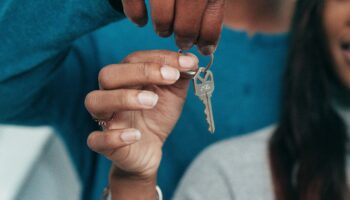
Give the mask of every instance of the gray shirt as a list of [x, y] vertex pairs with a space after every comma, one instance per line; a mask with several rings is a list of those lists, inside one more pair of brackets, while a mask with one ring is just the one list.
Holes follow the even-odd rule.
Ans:
[[[174, 197], [174, 200], [264, 200], [270, 200], [274, 199], [270, 170], [268, 160], [267, 148], [268, 140], [276, 127], [272, 126], [250, 134], [218, 143], [206, 149], [192, 164], [181, 181]], [[350, 113], [340, 109], [340, 113], [348, 126], [350, 123]], [[348, 185], [350, 185], [350, 157], [348, 154], [347, 159], [347, 167]]]
[[267, 160], [267, 141], [275, 127], [269, 127], [257, 132], [241, 137], [223, 141], [212, 146], [206, 149], [192, 164], [181, 181], [174, 197], [174, 200], [248, 200], [252, 199], [257, 200], [273, 199], [272, 190], [272, 184], [270, 178], [269, 168]]

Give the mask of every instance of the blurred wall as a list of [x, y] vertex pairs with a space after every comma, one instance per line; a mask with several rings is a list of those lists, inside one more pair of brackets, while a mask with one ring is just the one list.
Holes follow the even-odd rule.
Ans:
[[80, 184], [71, 162], [62, 143], [52, 132], [52, 130], [46, 127], [38, 128], [16, 127], [0, 126], [0, 200], [39, 200], [43, 199], [48, 200], [75, 200], [79, 199], [81, 189]]

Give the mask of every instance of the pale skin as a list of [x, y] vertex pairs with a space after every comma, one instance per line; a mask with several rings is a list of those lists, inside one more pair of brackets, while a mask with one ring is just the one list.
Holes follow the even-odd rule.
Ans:
[[[180, 72], [185, 72], [191, 70], [196, 70], [198, 64], [198, 60], [195, 56], [190, 54], [186, 56], [180, 54], [176, 52], [162, 51], [142, 51], [130, 55], [120, 64], [107, 66], [100, 71], [99, 80], [100, 85], [103, 90], [94, 91], [87, 95], [85, 103], [88, 110], [95, 118], [102, 119], [110, 118], [113, 112], [117, 113], [115, 119], [109, 122], [103, 132], [99, 131], [93, 132], [88, 139], [88, 144], [90, 148], [112, 160], [114, 164], [111, 171], [111, 176], [110, 183], [113, 190], [113, 199], [138, 199], [139, 193], [135, 193], [135, 187], [140, 184], [140, 189], [143, 197], [149, 197], [149, 199], [155, 199], [155, 180], [162, 153], [161, 150], [163, 143], [173, 128], [181, 113], [182, 107], [186, 97], [190, 80], [187, 78], [180, 78]], [[126, 186], [131, 182], [133, 186], [133, 191], [128, 192]]]
[[[122, 63], [107, 66], [101, 70], [99, 76], [100, 90], [94, 91], [88, 94], [85, 101], [86, 107], [94, 118], [109, 120], [115, 112], [114, 118], [107, 125], [104, 130], [91, 133], [88, 139], [88, 146], [93, 150], [105, 156], [113, 162], [110, 175], [110, 183], [112, 195], [112, 199], [137, 199], [154, 200], [156, 196], [155, 186], [157, 173], [162, 155], [161, 147], [175, 125], [180, 115], [185, 101], [190, 80], [181, 76], [180, 73], [198, 69], [198, 58], [190, 53], [186, 57], [175, 52], [163, 51], [144, 51], [130, 54]], [[229, 14], [221, 20], [230, 27], [247, 30], [251, 34], [258, 32], [284, 32], [288, 30], [291, 12], [281, 12], [280, 9], [292, 9], [292, 1], [260, 0], [253, 1], [255, 6], [245, 2], [254, 0], [230, 0], [226, 1], [225, 13], [237, 11], [236, 15]], [[263, 15], [263, 11], [257, 8], [261, 6], [268, 7], [271, 3], [283, 2], [267, 11], [276, 14], [261, 19], [258, 24], [255, 20]], [[239, 12], [242, 8], [246, 12]], [[277, 18], [281, 20], [271, 20]]]

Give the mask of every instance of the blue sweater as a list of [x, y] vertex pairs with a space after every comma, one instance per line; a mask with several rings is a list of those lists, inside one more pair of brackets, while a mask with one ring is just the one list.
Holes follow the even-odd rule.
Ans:
[[[110, 162], [89, 150], [86, 145], [87, 134], [98, 128], [84, 107], [84, 98], [87, 93], [98, 88], [97, 79], [98, 70], [105, 65], [118, 62], [128, 54], [137, 50], [160, 49], [177, 50], [172, 39], [160, 39], [153, 32], [151, 25], [143, 29], [139, 29], [126, 20], [106, 26], [123, 16], [113, 10], [106, 0], [74, 0], [68, 1], [52, 0], [48, 1], [40, 0], [35, 1], [1, 0], [0, 8], [0, 123], [36, 126], [41, 125], [49, 125], [55, 128], [57, 134], [65, 143], [83, 186], [82, 199], [98, 199], [107, 182]], [[280, 87], [287, 45], [287, 34], [271, 35], [258, 34], [251, 38], [244, 32], [224, 28], [221, 40], [212, 69], [216, 83], [216, 90], [212, 99], [217, 131], [213, 136], [208, 133], [201, 102], [194, 96], [191, 90], [182, 115], [178, 124], [164, 146], [164, 152], [159, 174], [159, 183], [167, 199], [171, 196], [178, 181], [186, 168], [193, 159], [203, 148], [219, 140], [249, 132], [270, 124], [278, 118]], [[201, 57], [201, 64], [205, 65], [208, 59]]]

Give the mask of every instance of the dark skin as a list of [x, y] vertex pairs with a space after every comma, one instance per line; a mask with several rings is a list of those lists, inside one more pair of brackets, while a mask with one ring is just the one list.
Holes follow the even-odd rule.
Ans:
[[[107, 66], [100, 72], [99, 81], [101, 89], [89, 93], [86, 99], [86, 107], [94, 118], [101, 119], [109, 121], [103, 131], [96, 131], [90, 134], [88, 144], [91, 149], [105, 156], [113, 162], [109, 178], [112, 199], [120, 200], [127, 199], [137, 199], [152, 200], [156, 199], [156, 177], [162, 154], [162, 145], [170, 133], [180, 115], [187, 92], [189, 79], [178, 74], [197, 69], [198, 65], [198, 60], [194, 55], [188, 54], [188, 59], [183, 59], [182, 55], [176, 52], [162, 51], [141, 51], [129, 55], [122, 63]], [[225, 23], [228, 27], [247, 30], [251, 34], [257, 31], [268, 32], [282, 32], [287, 30], [292, 9], [293, 1], [279, 0], [227, 0], [225, 10], [218, 11], [220, 15], [226, 12]], [[174, 30], [178, 45], [179, 35], [186, 38], [176, 32], [177, 30], [190, 32], [198, 38], [201, 32], [212, 34], [216, 31], [218, 40], [221, 29], [222, 16], [212, 15], [211, 22], [219, 20], [220, 27], [210, 26], [205, 32], [202, 26], [194, 21], [203, 21], [197, 11], [207, 12], [208, 8], [197, 4], [206, 5], [207, 1], [188, 1], [182, 4], [183, 8], [178, 8], [179, 16], [185, 17], [178, 22], [174, 19], [175, 0], [151, 0], [151, 15], [157, 33], [164, 37], [171, 35]], [[141, 26], [147, 23], [147, 13], [143, 0], [123, 1], [126, 15], [133, 21]], [[146, 92], [150, 95], [158, 95], [150, 105], [142, 105], [138, 100], [139, 94]], [[165, 65], [176, 70], [173, 78], [166, 80], [162, 74]], [[127, 141], [123, 140], [122, 135], [126, 133], [137, 133], [128, 137]], [[111, 117], [114, 112], [116, 113], [116, 118]], [[216, 49], [217, 39], [214, 44]], [[190, 42], [189, 48], [194, 43]], [[181, 4], [180, 0], [175, 3]], [[198, 46], [203, 49], [199, 42]], [[284, 10], [288, 12], [279, 12]]]
[[[209, 55], [213, 53], [217, 46], [223, 23], [225, 0], [190, 0], [192, 1], [184, 0], [150, 0], [150, 10], [155, 32], [162, 37], [167, 37], [174, 33], [175, 35], [176, 43], [179, 48], [186, 51], [196, 44], [200, 52], [205, 55]], [[147, 11], [144, 0], [122, 0], [123, 7], [125, 15], [133, 22], [140, 26], [146, 25], [148, 20]]]

